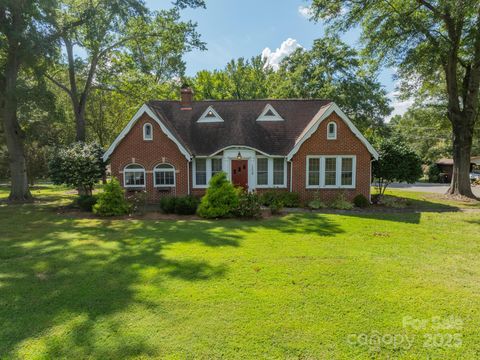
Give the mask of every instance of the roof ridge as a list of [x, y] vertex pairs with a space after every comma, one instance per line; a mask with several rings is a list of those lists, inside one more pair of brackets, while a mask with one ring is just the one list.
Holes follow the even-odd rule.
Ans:
[[[333, 100], [329, 99], [315, 99], [311, 98], [307, 99], [299, 98], [289, 98], [275, 99], [268, 98], [264, 99], [214, 99], [194, 100], [193, 102], [201, 103], [202, 102], [258, 102], [263, 101], [261, 102], [268, 101], [316, 101], [333, 102]], [[152, 99], [148, 101], [148, 103], [153, 102], [180, 102], [180, 100], [164, 100]]]

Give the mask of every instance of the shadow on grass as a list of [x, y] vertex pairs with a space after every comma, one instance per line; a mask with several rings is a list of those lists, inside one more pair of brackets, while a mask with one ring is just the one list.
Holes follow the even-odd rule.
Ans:
[[63, 338], [61, 344], [47, 337], [47, 342], [54, 341], [46, 348], [49, 358], [61, 357], [67, 346], [75, 350], [78, 357], [103, 357], [108, 353], [109, 358], [150, 355], [152, 350], [145, 347], [140, 338], [123, 339], [114, 328], [104, 348], [94, 344], [94, 326], [97, 319], [113, 314], [134, 304], [142, 304], [148, 307], [159, 305], [136, 299], [132, 287], [143, 282], [142, 274], [153, 269], [159, 282], [156, 287], [163, 291], [161, 280], [170, 277], [192, 282], [201, 281], [223, 276], [227, 270], [224, 265], [214, 265], [202, 260], [187, 260], [166, 258], [163, 254], [163, 249], [177, 242], [198, 242], [210, 247], [221, 246], [239, 246], [240, 238], [233, 233], [214, 233], [212, 224], [199, 224], [195, 228], [190, 224], [123, 221], [110, 221], [63, 219], [47, 211], [35, 211], [30, 209], [35, 205], [4, 208], [0, 210], [2, 234], [0, 241], [0, 341], [0, 357], [14, 354], [17, 345], [26, 339], [33, 338], [65, 322], [58, 319], [78, 319], [68, 332], [68, 339]]
[[[279, 218], [266, 221], [154, 221], [79, 219], [66, 218], [56, 214], [47, 206], [33, 204], [0, 207], [0, 292], [0, 358], [15, 356], [23, 341], [38, 338], [43, 342], [41, 354], [49, 358], [72, 357], [114, 358], [158, 355], [158, 351], [147, 344], [148, 329], [126, 332], [122, 331], [125, 324], [117, 323], [113, 315], [124, 312], [131, 306], [161, 311], [162, 294], [169, 290], [165, 282], [169, 278], [193, 283], [223, 277], [228, 271], [226, 264], [212, 264], [201, 258], [172, 258], [164, 255], [164, 250], [178, 243], [196, 243], [209, 247], [238, 247], [250, 231], [272, 230], [287, 234], [312, 233], [323, 236], [334, 235], [342, 231], [338, 224], [320, 216]], [[138, 297], [138, 288], [145, 284], [145, 276], [151, 273], [155, 295]]]

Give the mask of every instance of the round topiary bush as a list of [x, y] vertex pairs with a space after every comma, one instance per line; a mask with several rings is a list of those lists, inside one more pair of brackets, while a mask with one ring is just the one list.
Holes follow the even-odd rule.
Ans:
[[233, 216], [238, 206], [239, 196], [239, 190], [237, 190], [227, 178], [225, 172], [220, 172], [211, 178], [208, 188], [205, 195], [202, 199], [197, 212], [199, 216], [207, 218], [220, 218]]

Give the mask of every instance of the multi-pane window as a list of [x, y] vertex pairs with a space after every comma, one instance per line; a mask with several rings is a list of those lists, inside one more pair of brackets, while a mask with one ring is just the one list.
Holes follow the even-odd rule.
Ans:
[[160, 164], [154, 168], [154, 184], [156, 187], [167, 186], [174, 186], [175, 184], [175, 171], [174, 167], [168, 164]]
[[196, 168], [195, 175], [196, 185], [207, 185], [207, 159], [203, 158], [197, 158], [195, 161]]
[[211, 161], [211, 175], [212, 177], [216, 174], [222, 171], [222, 159], [220, 158], [212, 158]]
[[345, 187], [350, 188], [355, 186], [355, 156], [315, 156], [313, 157], [308, 157], [307, 164], [307, 186], [312, 187], [333, 187], [340, 188]]
[[308, 179], [308, 185], [311, 186], [319, 186], [320, 184], [320, 158], [309, 158], [308, 161], [308, 175], [307, 173]]
[[342, 158], [341, 161], [341, 185], [344, 186], [351, 186], [353, 183], [353, 158]]
[[327, 127], [327, 139], [336, 139], [337, 137], [337, 126], [335, 122], [330, 122]]
[[274, 158], [273, 161], [273, 184], [276, 185], [284, 185], [285, 164], [285, 162], [283, 158]]
[[153, 138], [153, 131], [152, 126], [150, 123], [146, 123], [143, 128], [143, 136], [144, 140], [152, 140]]
[[335, 186], [336, 184], [336, 166], [337, 160], [338, 159], [329, 157], [330, 158], [325, 158], [325, 183], [324, 181], [325, 186]]
[[268, 185], [268, 158], [257, 158], [257, 185]]
[[124, 170], [124, 185], [127, 187], [145, 186], [145, 169], [140, 165], [136, 164], [132, 164], [127, 166], [126, 166]]

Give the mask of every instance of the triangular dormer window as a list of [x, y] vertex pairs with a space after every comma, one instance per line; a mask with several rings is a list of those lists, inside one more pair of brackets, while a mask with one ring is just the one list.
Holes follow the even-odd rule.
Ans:
[[202, 115], [197, 121], [198, 122], [208, 123], [215, 122], [222, 122], [224, 121], [220, 116], [213, 108], [212, 106], [209, 106]]
[[267, 104], [261, 114], [257, 119], [257, 121], [284, 121], [284, 120], [273, 107], [269, 104]]

